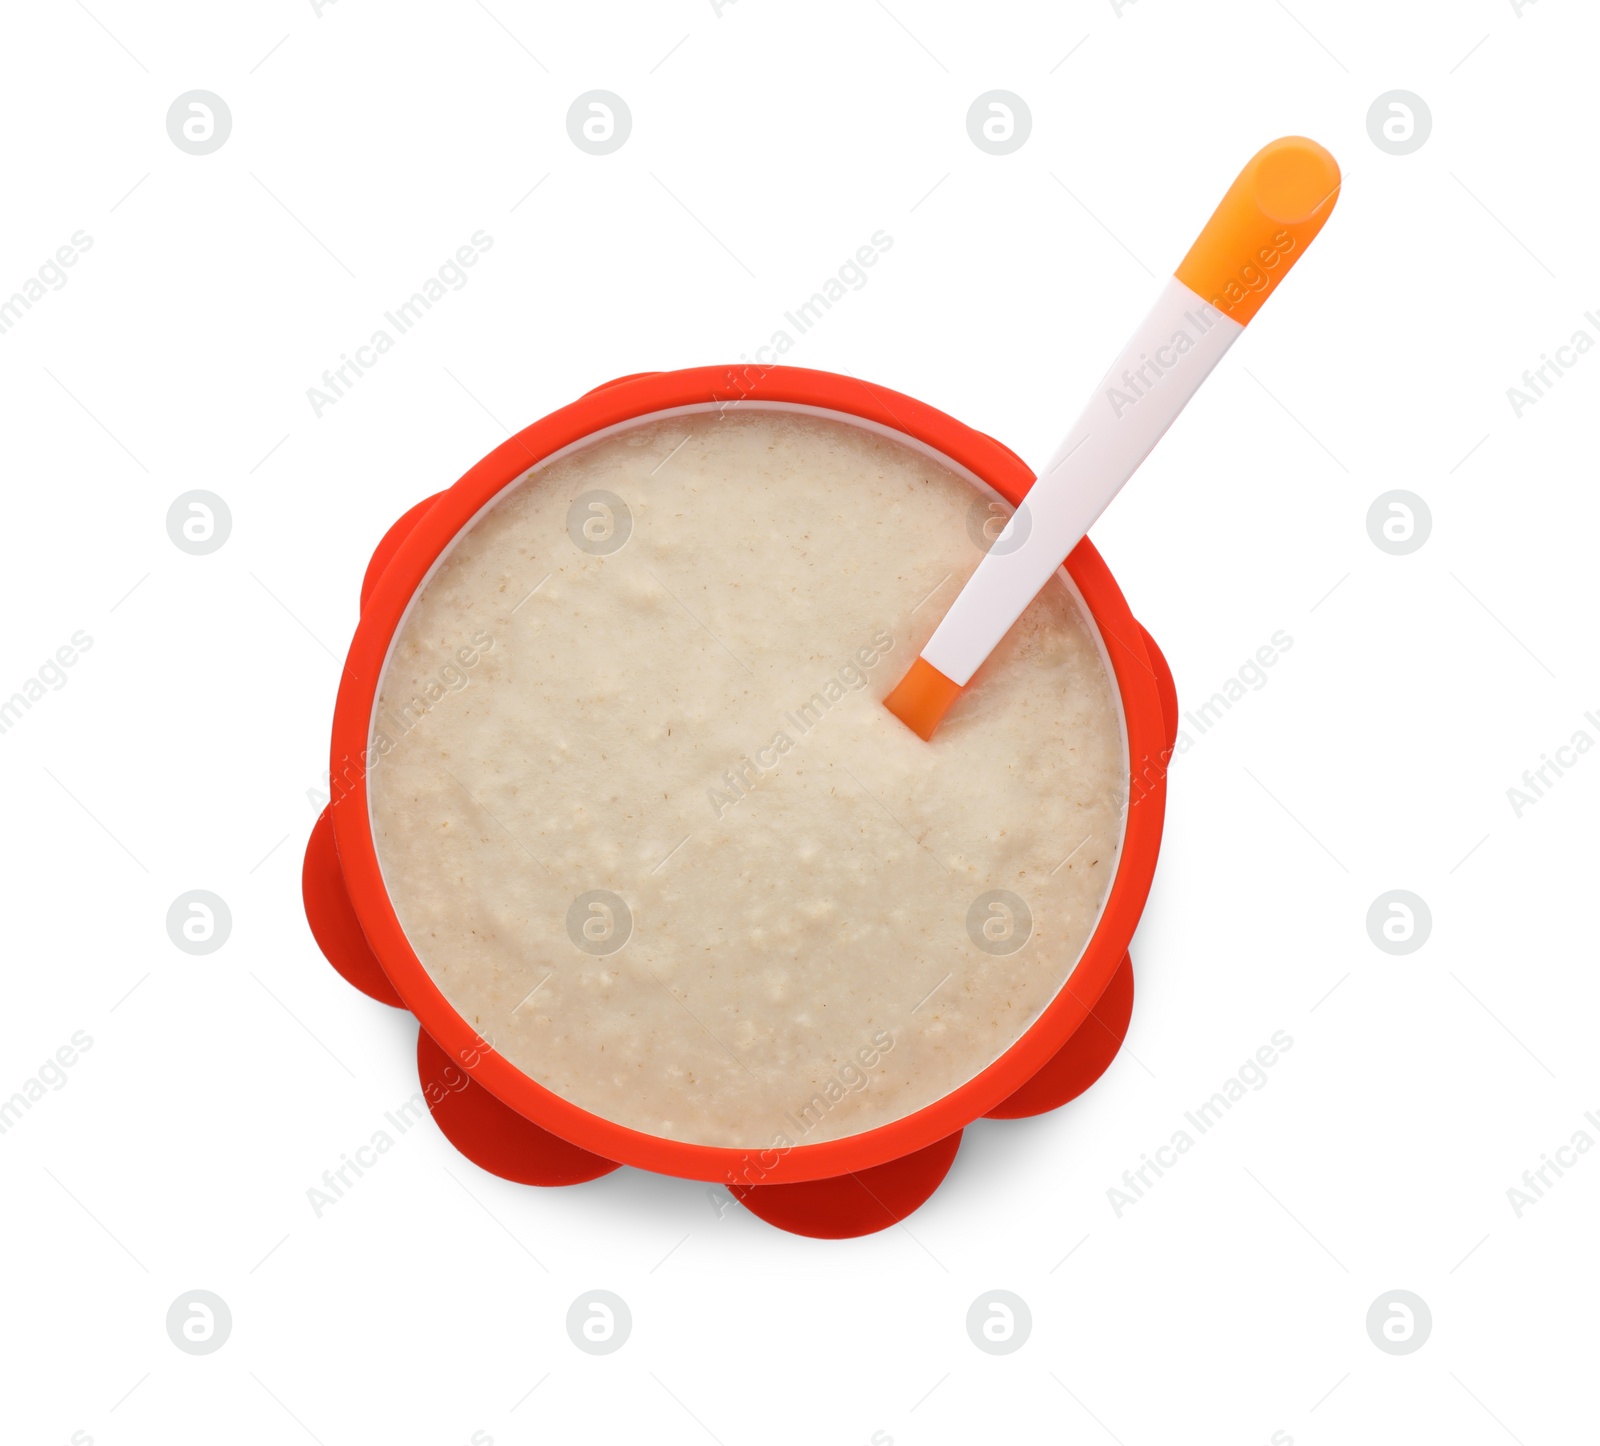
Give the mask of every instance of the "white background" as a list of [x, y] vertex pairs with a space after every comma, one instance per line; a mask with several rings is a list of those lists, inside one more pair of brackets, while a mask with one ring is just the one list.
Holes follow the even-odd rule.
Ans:
[[[0, 1095], [19, 1087], [78, 1029], [95, 1043], [0, 1141], [5, 1237], [0, 1435], [12, 1442], [535, 1442], [972, 1442], [1564, 1442], [1592, 1438], [1599, 1151], [1516, 1217], [1506, 1191], [1600, 1110], [1592, 913], [1597, 753], [1517, 818], [1505, 790], [1600, 710], [1593, 624], [1595, 354], [1517, 419], [1505, 391], [1599, 307], [1593, 70], [1600, 20], [1577, 0], [1321, 0], [967, 5], [875, 0], [543, 6], [524, 0], [214, 4], [52, 0], [8, 9], [1, 111], [9, 140], [0, 294], [17, 287], [79, 228], [94, 246], [0, 341], [8, 547], [0, 692], [10, 693], [79, 628], [94, 647], [1, 741], [9, 993], [0, 1017]], [[1320, 138], [1344, 165], [1345, 193], [1321, 238], [1093, 534], [1193, 707], [1281, 628], [1294, 643], [1269, 677], [1175, 764], [1163, 861], [1133, 950], [1139, 990], [1128, 1046], [1096, 1089], [1053, 1117], [972, 1127], [948, 1181], [906, 1227], [844, 1244], [784, 1236], [699, 1185], [626, 1171], [571, 1191], [521, 1189], [478, 1172], [424, 1122], [320, 1220], [305, 1192], [415, 1090], [412, 1022], [350, 990], [319, 957], [301, 915], [298, 873], [363, 564], [387, 524], [517, 429], [616, 374], [738, 359], [880, 228], [894, 248], [785, 360], [857, 374], [940, 405], [1040, 463], [1246, 157], [1290, 131]], [[469, 279], [319, 420], [305, 390], [479, 228], [495, 239]], [[1269, 1079], [1120, 1219], [1106, 1192], [1277, 1029], [1295, 1040]], [[634, 1334], [613, 1356], [581, 1355], [563, 1328], [569, 1302], [600, 1286], [630, 1303]], [[192, 958], [168, 942], [167, 905], [195, 887], [227, 899], [234, 931], [220, 952]], [[215, 1355], [181, 1354], [163, 1326], [169, 1303], [198, 1286], [229, 1302], [233, 1334]], [[167, 506], [192, 487], [226, 498], [234, 531], [218, 553], [189, 557], [167, 539]], [[1030, 1303], [1033, 1335], [1014, 1355], [981, 1354], [964, 1331], [968, 1304], [997, 1287]], [[634, 130], [614, 155], [588, 156], [567, 138], [567, 106], [596, 87], [626, 98]], [[1020, 151], [994, 158], [968, 140], [967, 106], [996, 87], [1025, 98], [1034, 128]], [[1425, 497], [1434, 526], [1420, 551], [1391, 557], [1368, 539], [1367, 507], [1393, 487]], [[168, 105], [196, 87], [225, 97], [234, 129], [213, 155], [189, 156], [167, 138]], [[1429, 1303], [1433, 1333], [1414, 1355], [1383, 1354], [1366, 1335], [1368, 1305], [1398, 1287]], [[1427, 100], [1433, 133], [1407, 157], [1382, 152], [1365, 125], [1374, 98], [1400, 87]], [[1432, 937], [1404, 958], [1373, 947], [1366, 909], [1394, 887], [1428, 901]]]

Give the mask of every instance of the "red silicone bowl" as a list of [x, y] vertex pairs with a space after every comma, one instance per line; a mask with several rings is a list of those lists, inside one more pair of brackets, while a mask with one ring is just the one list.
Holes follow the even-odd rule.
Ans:
[[303, 897], [313, 936], [338, 973], [375, 1000], [412, 1011], [420, 1023], [418, 1059], [423, 1095], [445, 1135], [479, 1166], [517, 1182], [545, 1186], [576, 1184], [624, 1165], [725, 1185], [748, 1209], [781, 1228], [815, 1236], [855, 1236], [892, 1225], [924, 1201], [948, 1172], [964, 1127], [980, 1117], [1017, 1118], [1056, 1109], [1089, 1087], [1116, 1056], [1132, 1013], [1133, 981], [1128, 946], [1148, 895], [1162, 832], [1166, 776], [1179, 716], [1170, 672], [1090, 541], [1083, 540], [1064, 562], [1106, 646], [1121, 697], [1130, 759], [1130, 793], [1122, 855], [1101, 918], [1069, 982], [1016, 1043], [966, 1084], [912, 1115], [849, 1137], [779, 1150], [720, 1148], [654, 1137], [592, 1114], [541, 1086], [495, 1051], [447, 1001], [413, 952], [383, 885], [370, 826], [366, 753], [384, 660], [407, 606], [436, 560], [483, 507], [541, 460], [599, 431], [667, 410], [760, 404], [798, 406], [865, 421], [931, 448], [1017, 505], [1034, 479], [1022, 459], [991, 438], [912, 398], [847, 377], [796, 368], [739, 366], [632, 375], [607, 384], [514, 435], [447, 489], [415, 505], [384, 534], [362, 580], [360, 617], [342, 677], [333, 723], [329, 804], [314, 827], [303, 865]]

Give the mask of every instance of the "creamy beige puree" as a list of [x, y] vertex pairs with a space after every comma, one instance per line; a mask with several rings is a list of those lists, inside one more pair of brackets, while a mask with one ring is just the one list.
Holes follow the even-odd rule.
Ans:
[[644, 1133], [708, 1145], [761, 1149], [849, 1136], [910, 1114], [965, 1083], [1013, 1044], [1066, 982], [1094, 928], [1117, 863], [1127, 785], [1126, 751], [1113, 681], [1079, 604], [1058, 577], [1030, 607], [928, 745], [880, 706], [980, 558], [981, 493], [959, 475], [906, 444], [830, 416], [743, 408], [650, 419], [572, 452], [522, 478], [461, 535], [410, 607], [386, 665], [375, 724], [370, 816], [387, 890], [415, 954], [455, 1009], [521, 1071], [586, 1110]]

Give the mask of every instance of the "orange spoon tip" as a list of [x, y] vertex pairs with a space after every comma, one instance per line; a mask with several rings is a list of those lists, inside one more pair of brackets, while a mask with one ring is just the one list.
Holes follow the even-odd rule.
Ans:
[[884, 706], [923, 740], [929, 741], [948, 709], [961, 692], [961, 687], [919, 655], [908, 672], [884, 700]]

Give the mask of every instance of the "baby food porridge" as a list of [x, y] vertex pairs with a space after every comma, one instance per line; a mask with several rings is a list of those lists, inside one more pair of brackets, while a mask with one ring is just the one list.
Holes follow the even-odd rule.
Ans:
[[656, 1137], [742, 1149], [839, 1139], [909, 1115], [969, 1080], [1013, 1044], [1066, 984], [1095, 926], [1119, 859], [1129, 769], [1116, 687], [1087, 614], [1060, 573], [1025, 612], [928, 744], [881, 707], [981, 555], [988, 494], [911, 443], [829, 414], [743, 407], [647, 417], [542, 464], [505, 491], [461, 533], [414, 598], [390, 649], [375, 710], [369, 808], [384, 884], [412, 948], [450, 1004], [517, 1068], [582, 1109]]

